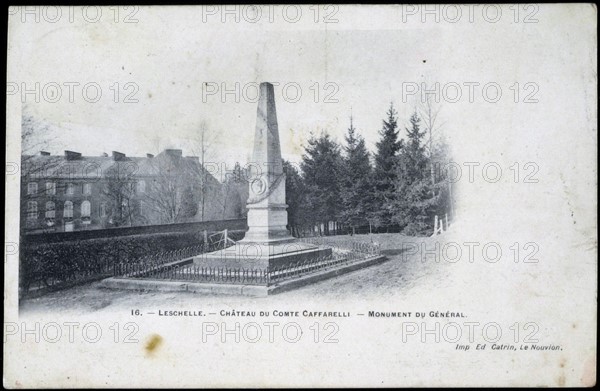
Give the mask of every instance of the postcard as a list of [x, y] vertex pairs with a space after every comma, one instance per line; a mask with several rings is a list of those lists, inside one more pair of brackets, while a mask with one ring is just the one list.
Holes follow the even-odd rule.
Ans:
[[597, 8], [592, 4], [533, 4], [357, 5], [14, 6], [9, 8], [7, 58], [4, 326], [4, 386], [11, 389], [30, 388], [414, 387], [595, 386], [597, 352]]

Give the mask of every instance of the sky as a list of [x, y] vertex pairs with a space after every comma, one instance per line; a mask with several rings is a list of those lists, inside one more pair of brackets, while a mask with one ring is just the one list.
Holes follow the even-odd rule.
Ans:
[[[418, 83], [443, 77], [449, 68], [465, 61], [462, 56], [450, 55], [453, 36], [445, 34], [448, 26], [399, 26], [400, 7], [393, 8], [395, 15], [387, 27], [375, 30], [361, 7], [337, 9], [334, 15], [338, 23], [324, 23], [325, 16], [336, 10], [326, 10], [321, 6], [319, 23], [314, 23], [315, 11], [302, 6], [302, 18], [296, 23], [285, 22], [282, 7], [273, 8], [271, 22], [265, 10], [259, 24], [247, 23], [243, 17], [250, 14], [241, 8], [239, 24], [234, 16], [192, 7], [173, 7], [139, 8], [133, 18], [138, 23], [124, 23], [123, 18], [131, 12], [120, 7], [118, 17], [113, 9], [103, 8], [101, 18], [93, 24], [85, 20], [94, 17], [94, 10], [63, 7], [61, 18], [55, 23], [44, 22], [51, 10], [40, 11], [40, 23], [34, 23], [36, 15], [17, 13], [12, 35], [20, 63], [25, 64], [12, 79], [20, 87], [32, 88], [39, 82], [41, 90], [50, 83], [59, 83], [62, 96], [58, 102], [50, 103], [41, 98], [38, 104], [33, 94], [26, 95], [27, 110], [58, 127], [64, 144], [49, 147], [55, 154], [67, 148], [93, 155], [116, 149], [132, 155], [157, 152], [160, 147], [178, 147], [188, 152], [199, 138], [198, 131], [203, 121], [207, 124], [213, 157], [227, 161], [245, 159], [253, 136], [256, 111], [255, 91], [257, 83], [264, 81], [276, 83], [276, 99], [283, 154], [287, 159], [298, 160], [308, 137], [323, 130], [341, 142], [352, 112], [355, 125], [372, 150], [390, 102], [394, 102], [404, 127], [415, 105], [414, 99], [402, 97], [402, 83]], [[87, 83], [97, 83], [87, 88], [85, 96], [93, 100], [99, 85], [102, 95], [97, 103], [85, 101], [83, 87]], [[370, 16], [390, 17], [386, 9], [369, 7]], [[69, 87], [65, 83], [78, 83], [73, 86], [73, 102], [69, 101]], [[125, 103], [128, 97], [138, 103]]]

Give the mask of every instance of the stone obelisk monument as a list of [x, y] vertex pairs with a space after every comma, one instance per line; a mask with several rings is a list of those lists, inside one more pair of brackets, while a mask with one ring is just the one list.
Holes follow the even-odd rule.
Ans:
[[194, 264], [202, 266], [236, 268], [253, 268], [266, 269], [278, 266], [283, 266], [305, 260], [331, 255], [331, 249], [319, 247], [300, 242], [291, 236], [287, 228], [287, 209], [285, 187], [285, 175], [283, 171], [274, 90], [272, 83], [261, 83], [257, 114], [252, 161], [247, 165], [251, 168], [248, 174], [249, 184], [249, 197], [247, 202], [248, 214], [248, 230], [243, 240], [228, 248], [210, 253], [200, 255], [194, 258]]
[[268, 83], [260, 83], [260, 98], [258, 104], [252, 161], [248, 164], [250, 168], [249, 179], [249, 198], [247, 204], [249, 229], [241, 243], [279, 244], [293, 241], [294, 239], [287, 230], [287, 208], [285, 190], [285, 174], [283, 170], [273, 84]]

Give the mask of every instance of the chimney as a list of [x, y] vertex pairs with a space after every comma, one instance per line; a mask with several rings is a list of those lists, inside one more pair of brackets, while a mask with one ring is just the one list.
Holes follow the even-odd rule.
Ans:
[[80, 160], [82, 155], [80, 154], [82, 153], [66, 150], [64, 151], [66, 160], [70, 160], [68, 161], [75, 160]]
[[39, 152], [40, 156], [49, 156], [51, 155], [50, 152], [42, 151]]
[[165, 152], [168, 155], [172, 157], [180, 158], [182, 155], [182, 150], [180, 149], [166, 149]]
[[146, 157], [152, 159], [150, 158], [154, 158], [154, 155], [149, 153], [148, 154], [147, 152]]
[[186, 156], [186, 159], [188, 159], [192, 160], [196, 162], [200, 162], [200, 160], [199, 156]]
[[165, 149], [165, 153], [170, 156], [178, 157], [182, 157], [180, 156], [183, 155], [183, 151], [182, 153], [181, 149]]
[[115, 151], [112, 151], [112, 157], [114, 161], [122, 161], [126, 160], [126, 155], [123, 153]]

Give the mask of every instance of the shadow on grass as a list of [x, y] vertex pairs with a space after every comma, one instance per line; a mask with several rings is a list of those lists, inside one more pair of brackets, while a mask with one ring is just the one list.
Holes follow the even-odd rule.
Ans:
[[383, 255], [390, 256], [394, 256], [399, 255], [407, 251], [406, 247], [401, 249], [395, 249], [381, 250], [381, 254]]

